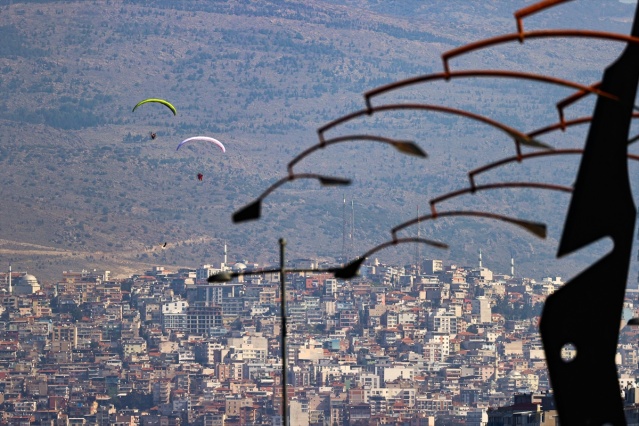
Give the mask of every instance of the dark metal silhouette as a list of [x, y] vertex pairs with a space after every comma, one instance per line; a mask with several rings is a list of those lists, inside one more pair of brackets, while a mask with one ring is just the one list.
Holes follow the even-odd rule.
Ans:
[[268, 195], [280, 186], [287, 182], [299, 179], [315, 179], [319, 181], [322, 186], [343, 186], [350, 185], [351, 181], [350, 179], [341, 178], [308, 173], [303, 174], [291, 174], [277, 181], [268, 188], [256, 199], [233, 214], [232, 218], [234, 223], [236, 223], [259, 219], [261, 215], [261, 203]]
[[403, 223], [392, 228], [391, 232], [394, 240], [396, 237], [396, 233], [405, 228], [424, 221], [444, 217], [449, 217], [464, 216], [485, 218], [498, 220], [518, 226], [538, 237], [542, 238], [546, 238], [547, 226], [543, 223], [535, 222], [514, 218], [499, 214], [482, 211], [445, 211], [443, 212], [437, 212], [434, 214], [420, 216]]
[[432, 199], [429, 201], [432, 215], [437, 215], [435, 204], [461, 195], [491, 189], [518, 188], [523, 188], [544, 189], [567, 192], [572, 192], [572, 188], [567, 186], [553, 184], [533, 182], [504, 182], [481, 185], [475, 185], [474, 180], [471, 180], [471, 186], [463, 189], [452, 191]]
[[538, 12], [559, 4], [565, 3], [573, 0], [543, 0], [538, 2], [524, 8], [517, 10], [514, 14], [516, 20], [517, 30], [520, 35], [520, 42], [524, 41], [523, 17], [524, 18]]
[[[569, 96], [559, 101], [556, 105], [558, 112], [561, 126], [560, 127], [563, 132], [567, 124], [565, 120], [565, 116], [564, 111], [567, 107], [577, 102], [591, 93], [593, 93], [593, 89], [598, 89], [601, 85], [601, 81], [589, 86], [587, 90], [581, 89]], [[635, 105], [633, 108], [635, 110], [639, 110], [639, 107]], [[634, 114], [633, 117], [637, 117]]]
[[540, 30], [527, 32], [507, 34], [487, 39], [481, 40], [447, 51], [442, 55], [444, 70], [445, 73], [450, 73], [449, 60], [454, 57], [473, 51], [507, 42], [516, 41], [522, 41], [525, 39], [566, 37], [592, 38], [624, 42], [631, 44], [639, 44], [639, 37], [608, 32], [587, 30], [569, 30], [561, 29], [559, 30]]
[[364, 94], [367, 108], [372, 109], [371, 100], [374, 97], [393, 90], [411, 85], [432, 81], [441, 80], [448, 80], [456, 78], [488, 77], [497, 78], [512, 78], [537, 81], [567, 87], [579, 89], [577, 93], [580, 97], [591, 93], [600, 96], [608, 97], [612, 99], [617, 99], [612, 95], [599, 90], [598, 86], [588, 86], [567, 80], [545, 75], [534, 74], [530, 73], [506, 70], [464, 70], [462, 71], [451, 71], [440, 73], [427, 74], [398, 81], [370, 90]]
[[[539, 157], [544, 157], [557, 155], [576, 154], [583, 154], [584, 150], [582, 149], [560, 149], [562, 150], [544, 151], [527, 153], [520, 156], [515, 156], [504, 158], [472, 170], [468, 172], [471, 188], [477, 188], [475, 181], [475, 176], [481, 173], [508, 163], [516, 162], [520, 162], [525, 159]], [[639, 155], [628, 154], [627, 158], [639, 162]]]
[[[617, 100], [598, 97], [572, 198], [558, 253], [560, 257], [608, 236], [615, 243], [612, 251], [548, 298], [545, 305], [540, 326], [550, 376], [562, 425], [624, 425], [625, 421], [614, 360], [630, 256], [636, 212], [629, 186], [627, 164], [630, 123], [639, 79], [639, 25], [636, 12], [631, 36], [586, 30], [548, 30], [524, 32], [522, 18], [567, 0], [545, 0], [515, 12], [518, 32], [482, 40], [448, 51], [442, 55], [445, 73], [450, 73], [449, 58], [485, 47], [515, 40], [522, 42], [527, 38], [564, 37], [585, 37], [624, 41], [627, 45], [621, 57], [605, 71], [602, 82], [591, 86], [617, 97]], [[562, 109], [585, 96], [590, 90], [581, 90], [557, 104], [560, 117], [559, 129], [564, 130], [566, 125]], [[577, 356], [571, 361], [562, 360], [560, 352], [563, 347], [570, 344], [577, 347]], [[594, 388], [601, 398], [584, 410], [584, 403]], [[554, 129], [545, 128], [529, 137]], [[518, 152], [517, 161], [523, 158]], [[603, 282], [606, 290], [601, 292]]]
[[[221, 283], [230, 281], [234, 278], [242, 276], [259, 275], [278, 272], [280, 275], [280, 304], [281, 326], [281, 341], [280, 354], [282, 361], [282, 424], [286, 426], [290, 424], [287, 394], [288, 390], [287, 342], [287, 324], [285, 274], [288, 272], [320, 272], [319, 270], [307, 269], [294, 270], [285, 268], [285, 252], [286, 240], [282, 238], [279, 239], [280, 257], [280, 264], [279, 268], [273, 268], [249, 271], [233, 272], [224, 271], [220, 273], [209, 276], [206, 282], [217, 283]], [[331, 272], [327, 270], [324, 272]]]
[[359, 268], [365, 259], [373, 253], [389, 246], [410, 242], [427, 244], [431, 246], [444, 249], [449, 248], [446, 244], [421, 238], [412, 238], [396, 239], [379, 245], [368, 251], [358, 258], [342, 267], [321, 269], [306, 268], [302, 269], [286, 269], [285, 254], [286, 239], [280, 237], [279, 241], [280, 253], [280, 263], [279, 268], [268, 268], [248, 271], [232, 272], [225, 271], [209, 276], [206, 282], [217, 283], [224, 283], [241, 276], [261, 275], [278, 272], [280, 276], [280, 304], [281, 326], [281, 350], [280, 355], [282, 359], [282, 415], [283, 419], [282, 424], [287, 426], [290, 424], [288, 402], [288, 384], [287, 339], [286, 281], [285, 277], [286, 273], [303, 273], [307, 272], [318, 273], [333, 273], [336, 278], [349, 279], [355, 277], [358, 273]]
[[410, 155], [427, 158], [427, 154], [418, 145], [411, 141], [398, 140], [381, 136], [369, 135], [363, 134], [365, 135], [348, 135], [324, 140], [322, 136], [319, 143], [310, 147], [299, 154], [292, 160], [288, 163], [287, 168], [289, 175], [293, 175], [293, 166], [310, 154], [318, 150], [334, 144], [346, 142], [352, 142], [360, 140], [378, 142], [388, 144], [392, 146], [400, 152]]
[[[561, 121], [547, 126], [542, 127], [527, 133], [527, 136], [534, 137], [554, 131], [558, 130], [565, 131], [567, 127], [570, 127], [591, 122], [593, 116], [581, 117], [570, 120], [564, 120], [562, 115], [560, 118]], [[631, 118], [639, 118], [639, 113], [633, 113]], [[629, 139], [629, 144], [633, 142], [632, 139]]]
[[341, 268], [337, 268], [332, 271], [336, 278], [349, 279], [353, 278], [358, 275], [359, 269], [363, 263], [370, 255], [383, 249], [392, 246], [405, 243], [420, 243], [429, 245], [436, 248], [447, 249], [448, 245], [443, 243], [422, 238], [416, 237], [399, 238], [394, 238], [390, 241], [385, 242], [369, 250], [364, 254], [345, 265]]
[[279, 239], [280, 253], [280, 297], [281, 301], [280, 305], [281, 323], [281, 345], [282, 369], [282, 406], [283, 420], [281, 423], [285, 426], [290, 426], [290, 419], [288, 413], [288, 355], [287, 346], [287, 314], [286, 281], [285, 276], [286, 272], [285, 265], [285, 251], [286, 241], [283, 237]]
[[324, 133], [334, 127], [354, 119], [379, 112], [387, 111], [410, 110], [422, 110], [445, 113], [469, 118], [489, 125], [505, 133], [512, 138], [515, 142], [517, 154], [521, 156], [521, 145], [537, 148], [552, 149], [549, 145], [532, 138], [520, 131], [488, 117], [464, 110], [447, 107], [440, 105], [436, 105], [416, 103], [407, 103], [403, 104], [388, 104], [373, 107], [351, 113], [332, 121], [318, 129], [318, 134], [321, 142], [324, 140]]
[[[631, 35], [597, 31], [571, 29], [524, 31], [522, 18], [570, 0], [544, 0], [515, 12], [517, 32], [474, 42], [451, 50], [442, 55], [444, 72], [415, 77], [383, 86], [365, 93], [366, 108], [341, 117], [318, 129], [319, 143], [298, 155], [288, 165], [289, 176], [277, 182], [255, 201], [233, 215], [234, 222], [256, 219], [260, 216], [261, 199], [282, 183], [303, 176], [293, 174], [293, 166], [308, 154], [334, 143], [357, 139], [386, 143], [405, 153], [426, 157], [424, 152], [415, 143], [368, 135], [343, 136], [325, 140], [324, 133], [330, 129], [353, 119], [383, 111], [400, 110], [424, 110], [454, 114], [479, 121], [503, 131], [515, 141], [516, 156], [497, 161], [469, 172], [471, 187], [452, 192], [431, 200], [432, 214], [417, 217], [392, 229], [393, 240], [377, 247], [342, 267], [324, 270], [344, 279], [354, 277], [367, 256], [374, 251], [402, 242], [435, 243], [421, 238], [397, 238], [396, 233], [400, 230], [423, 221], [440, 217], [466, 216], [496, 219], [519, 226], [541, 238], [546, 236], [546, 225], [483, 211], [436, 211], [435, 203], [461, 194], [502, 187], [524, 186], [560, 190], [573, 193], [557, 256], [561, 257], [608, 236], [614, 243], [613, 250], [549, 297], [545, 304], [540, 325], [540, 329], [556, 403], [562, 425], [624, 425], [625, 421], [614, 360], [616, 351], [636, 214], [628, 177], [628, 159], [639, 160], [639, 156], [628, 155], [628, 143], [639, 140], [639, 135], [629, 138], [630, 120], [638, 116], [634, 102], [639, 81], [639, 6], [636, 11]], [[438, 105], [420, 104], [396, 104], [371, 106], [371, 98], [382, 93], [411, 84], [441, 79], [446, 80], [461, 77], [490, 77], [522, 78], [573, 87], [579, 90], [556, 104], [561, 121], [526, 134], [482, 115]], [[531, 39], [558, 37], [593, 38], [625, 42], [627, 47], [618, 60], [606, 69], [602, 81], [588, 86], [548, 76], [497, 70], [450, 71], [449, 60], [462, 54], [503, 43]], [[484, 185], [475, 185], [474, 175], [504, 164], [528, 158], [561, 154], [582, 154], [580, 168], [573, 188], [558, 185], [516, 182]], [[591, 123], [585, 147], [581, 150], [555, 150], [536, 139], [538, 135], [587, 122]], [[565, 121], [564, 108], [591, 93], [598, 95], [593, 116]], [[577, 351], [576, 357], [568, 362], [561, 358], [561, 348], [573, 344]], [[521, 145], [551, 150], [522, 155]], [[592, 391], [597, 391], [597, 404], [588, 404]], [[214, 279], [230, 279], [237, 274], [223, 273]], [[628, 325], [639, 325], [639, 319], [632, 319]]]
[[[597, 100], [557, 256], [561, 257], [605, 237], [610, 237], [614, 244], [612, 251], [547, 298], [540, 323], [540, 329], [556, 403], [562, 425], [626, 425], [614, 359], [616, 351], [631, 250], [636, 213], [629, 182], [627, 163], [628, 134], [639, 80], [639, 22], [636, 10], [631, 38], [625, 40], [629, 42], [619, 59], [607, 68], [601, 83], [601, 89], [618, 97], [618, 102], [601, 97]], [[569, 344], [576, 346], [576, 357], [569, 362], [561, 358], [561, 349]], [[597, 393], [597, 402], [584, 407], [594, 389]]]
[[[578, 91], [567, 97], [557, 102], [556, 107], [558, 111], [561, 126], [561, 130], [564, 131], [566, 126], [564, 111], [567, 107], [577, 102], [582, 99], [590, 93], [584, 90], [578, 90]], [[590, 86], [592, 88], [599, 88], [602, 82], [598, 82]]]

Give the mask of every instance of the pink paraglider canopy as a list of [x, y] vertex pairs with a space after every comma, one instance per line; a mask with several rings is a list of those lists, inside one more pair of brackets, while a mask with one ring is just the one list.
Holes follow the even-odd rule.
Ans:
[[224, 152], [226, 151], [224, 146], [221, 142], [216, 139], [210, 137], [204, 136], [194, 136], [196, 137], [191, 137], [184, 140], [178, 145], [176, 150], [179, 150], [181, 146], [188, 142], [197, 140], [202, 141], [206, 141], [211, 142], [215, 144]]

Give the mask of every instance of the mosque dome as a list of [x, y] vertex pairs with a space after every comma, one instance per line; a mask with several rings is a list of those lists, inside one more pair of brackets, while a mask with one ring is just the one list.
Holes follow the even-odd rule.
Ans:
[[233, 271], [241, 271], [246, 269], [247, 267], [244, 263], [238, 262], [232, 266]]
[[32, 294], [40, 290], [40, 285], [38, 282], [36, 277], [30, 274], [26, 274], [20, 278], [18, 282], [15, 286], [13, 292], [16, 294]]

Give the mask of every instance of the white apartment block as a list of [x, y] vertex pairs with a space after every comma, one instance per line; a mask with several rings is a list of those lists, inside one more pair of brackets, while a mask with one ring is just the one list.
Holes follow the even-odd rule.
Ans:
[[375, 388], [380, 388], [380, 378], [378, 375], [371, 373], [364, 373], [359, 376], [359, 387], [366, 388], [370, 389]]
[[442, 309], [438, 309], [438, 310], [430, 314], [428, 318], [428, 327], [427, 325], [429, 331], [438, 333], [455, 334], [457, 333], [457, 329], [458, 317], [453, 313], [449, 311]]
[[227, 341], [227, 347], [232, 350], [237, 354], [241, 354], [241, 359], [249, 361], [254, 361], [262, 363], [266, 362], [268, 354], [268, 342], [267, 338], [259, 336], [247, 336], [249, 335], [238, 338], [229, 338]]
[[180, 300], [178, 301], [163, 303], [161, 308], [162, 320], [162, 326], [164, 330], [175, 330], [184, 331], [187, 327], [187, 316], [186, 311], [189, 306], [188, 301]]

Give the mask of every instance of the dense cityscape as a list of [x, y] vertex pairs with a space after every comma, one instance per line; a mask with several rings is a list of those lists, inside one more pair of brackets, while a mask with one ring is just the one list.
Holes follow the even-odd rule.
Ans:
[[[566, 0], [450, 1], [308, 0], [108, 0], [104, 1], [0, 0], [0, 187], [3, 191], [0, 272], [0, 426], [559, 426], [639, 425], [639, 289], [637, 285], [637, 167], [639, 60], [639, 8], [636, 0], [615, 0], [593, 4]], [[450, 251], [425, 254], [402, 247], [389, 259], [376, 258], [378, 250], [413, 242]], [[285, 234], [298, 259], [285, 259], [283, 238], [277, 265], [270, 242]], [[370, 247], [390, 230], [392, 238], [355, 258], [356, 247]], [[417, 224], [416, 237], [396, 233]], [[238, 251], [228, 259], [227, 243]], [[336, 253], [341, 230], [342, 252]]]
[[[162, 265], [124, 279], [111, 279], [109, 271], [64, 271], [57, 282], [40, 284], [35, 276], [20, 270], [0, 273], [2, 288], [2, 338], [0, 342], [0, 395], [2, 399], [2, 425], [194, 425], [282, 425], [282, 394], [279, 272], [240, 276], [228, 283], [208, 283], [209, 276], [223, 271], [246, 272], [262, 266], [248, 262], [228, 262], [226, 257], [219, 267], [204, 264], [201, 268], [172, 270]], [[537, 324], [545, 298], [564, 283], [558, 276], [538, 280], [517, 276], [513, 265], [509, 274], [499, 274], [483, 266], [480, 252], [476, 266], [462, 266], [431, 259], [404, 266], [391, 266], [370, 258], [354, 280], [339, 280], [326, 273], [287, 273], [288, 367], [287, 403], [292, 425], [318, 426], [381, 425], [558, 425]], [[635, 389], [638, 372], [637, 331], [623, 322], [617, 355], [620, 389], [625, 399], [627, 420], [637, 419], [639, 396]], [[634, 315], [637, 295], [628, 291], [623, 321]], [[307, 258], [289, 262], [287, 268], [324, 268]], [[564, 355], [567, 361], [576, 354], [567, 346]]]

